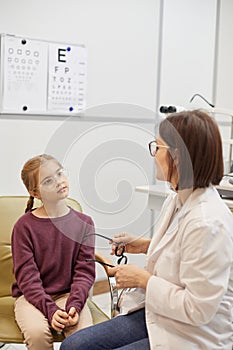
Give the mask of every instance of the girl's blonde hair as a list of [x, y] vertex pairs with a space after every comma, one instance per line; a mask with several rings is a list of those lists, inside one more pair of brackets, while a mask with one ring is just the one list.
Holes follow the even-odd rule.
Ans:
[[21, 172], [21, 178], [30, 195], [25, 212], [25, 213], [29, 211], [33, 208], [34, 202], [34, 197], [31, 193], [35, 192], [38, 186], [39, 173], [40, 167], [46, 163], [48, 161], [52, 160], [56, 162], [60, 166], [62, 165], [52, 156], [45, 154], [41, 154], [30, 159], [25, 163]]

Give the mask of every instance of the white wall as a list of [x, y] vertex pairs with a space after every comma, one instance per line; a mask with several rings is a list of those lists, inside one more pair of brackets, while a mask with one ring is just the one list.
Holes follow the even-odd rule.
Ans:
[[193, 104], [189, 104], [190, 98], [196, 93], [202, 94], [206, 98], [211, 101], [212, 99], [214, 64], [215, 36], [216, 12], [216, 0], [198, 0], [194, 1], [188, 0], [164, 0], [164, 16], [163, 27], [162, 50], [161, 79], [161, 104], [168, 103], [192, 108], [196, 105], [200, 107], [202, 101], [198, 98], [193, 101]]
[[[153, 182], [153, 160], [148, 156], [147, 144], [154, 136], [154, 127], [157, 120], [157, 109], [160, 104], [173, 104], [187, 106], [191, 95], [198, 92], [211, 100], [214, 89], [214, 69], [216, 45], [215, 36], [218, 0], [98, 0], [49, 0], [20, 0], [0, 0], [0, 33], [8, 33], [38, 39], [87, 45], [88, 52], [88, 89], [87, 110], [83, 118], [74, 117], [70, 118], [49, 116], [0, 116], [0, 143], [1, 173], [0, 194], [27, 194], [20, 180], [20, 171], [25, 161], [32, 156], [45, 152], [53, 154], [69, 168], [70, 172], [71, 195], [80, 201], [86, 213], [93, 216], [98, 231], [111, 235], [122, 230], [129, 230], [136, 234], [148, 234], [151, 223], [151, 216], [147, 206], [147, 198], [134, 191], [135, 186]], [[232, 56], [232, 44], [231, 39], [233, 30], [230, 18], [233, 10], [231, 0], [223, 0], [221, 4], [221, 27], [219, 53], [218, 86], [217, 92], [218, 100], [230, 105], [231, 97], [231, 60], [224, 55]], [[192, 106], [202, 106], [202, 101], [196, 100]], [[224, 100], [222, 96], [228, 95], [228, 99]]]
[[[233, 70], [232, 57], [233, 59], [233, 43], [231, 39], [233, 31], [233, 23], [232, 19], [233, 13], [233, 2], [230, 0], [219, 0], [219, 20], [218, 43], [217, 58], [216, 81], [216, 107], [223, 109], [229, 110], [229, 114], [223, 114], [217, 113], [216, 117], [220, 125], [221, 132], [224, 139], [233, 138], [233, 96], [232, 92]], [[226, 161], [226, 166], [224, 167], [228, 170], [230, 166], [229, 164], [230, 148], [229, 143], [225, 142], [224, 145], [224, 153]], [[228, 123], [232, 122], [232, 131], [230, 128]], [[232, 150], [232, 156], [233, 154], [233, 148]]]
[[232, 19], [233, 13], [233, 0], [221, 0], [220, 3], [219, 33], [218, 63], [217, 72], [217, 83], [216, 88], [217, 91], [216, 106], [222, 107], [228, 109], [233, 109], [233, 96], [232, 92], [233, 84], [232, 85], [233, 77], [233, 60], [232, 62], [233, 54], [233, 40], [231, 40], [233, 31], [233, 23]]
[[[94, 120], [98, 122], [99, 117], [105, 116], [108, 120], [120, 105], [120, 110], [117, 117], [133, 117], [136, 109], [141, 119], [145, 117], [151, 119], [151, 125], [145, 127], [153, 132], [154, 117], [153, 111], [155, 104], [156, 55], [158, 16], [158, 9], [159, 1], [147, 1], [146, 6], [140, 1], [109, 1], [71, 0], [67, 2], [61, 1], [34, 1], [24, 0], [19, 3], [11, 0], [7, 2], [0, 0], [0, 32], [10, 33], [40, 39], [73, 43], [82, 43], [86, 45], [88, 50], [88, 96], [86, 116], [80, 124], [78, 117], [72, 120], [73, 125], [77, 125], [77, 137], [80, 130], [89, 129], [92, 124], [88, 123], [88, 115], [97, 116]], [[20, 181], [15, 181], [24, 162], [31, 156], [45, 151], [57, 128], [62, 128], [68, 119], [60, 117], [26, 117], [20, 116], [10, 117], [2, 115], [0, 123], [1, 151], [2, 166], [8, 171], [3, 174], [4, 185], [0, 187], [0, 193], [19, 193], [24, 191]], [[61, 140], [57, 146], [57, 153], [62, 153], [64, 147]], [[117, 108], [113, 103], [118, 103]], [[138, 109], [137, 106], [144, 106]]]
[[[153, 137], [156, 98], [155, 91], [157, 59], [156, 51], [157, 47], [159, 12], [159, 1], [150, 0], [145, 3], [140, 1], [75, 0], [63, 1], [34, 1], [24, 0], [20, 2], [0, 0], [0, 32], [44, 40], [82, 44], [86, 45], [88, 52], [88, 89], [87, 110], [82, 121], [78, 118], [27, 116], [10, 116], [2, 115], [0, 119], [0, 152], [2, 173], [0, 189], [0, 194], [27, 194], [20, 180], [20, 171], [25, 161], [34, 155], [46, 152], [54, 155], [70, 170], [70, 194], [81, 202], [84, 212], [92, 216], [96, 225], [96, 231], [111, 235], [122, 230], [128, 229], [136, 234], [147, 234], [150, 230], [150, 213], [147, 207], [146, 198], [135, 192], [135, 185], [152, 182], [153, 172], [153, 162], [148, 153], [147, 144]], [[141, 126], [135, 123], [135, 116], [142, 122]], [[129, 146], [131, 152], [127, 158], [126, 153]], [[105, 126], [104, 121], [111, 123]], [[140, 152], [140, 158], [136, 158]]]
[[148, 0], [144, 1], [138, 0], [101, 0], [97, 1], [91, 0], [71, 0], [65, 1], [61, 0], [53, 1], [39, 0], [23, 0], [19, 2], [14, 0], [5, 1], [0, 0], [0, 31], [39, 39], [72, 43], [85, 44], [88, 50], [88, 107], [96, 106], [100, 104], [116, 102], [123, 102], [140, 105], [150, 109], [154, 109], [155, 101], [155, 92], [154, 94], [156, 63], [156, 48], [159, 0]]

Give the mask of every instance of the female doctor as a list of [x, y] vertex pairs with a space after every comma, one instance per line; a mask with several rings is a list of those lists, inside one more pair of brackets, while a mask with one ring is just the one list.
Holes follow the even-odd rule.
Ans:
[[219, 183], [223, 175], [222, 145], [219, 130], [214, 120], [203, 112], [197, 110], [172, 114], [160, 123], [158, 139], [149, 143], [150, 152], [156, 163], [157, 179], [170, 182], [174, 191], [165, 201], [155, 228], [152, 240], [134, 237], [126, 233], [117, 234], [113, 239], [115, 243], [124, 242], [127, 253], [147, 253], [145, 269], [133, 265], [119, 265], [111, 270], [115, 275], [118, 288], [129, 288], [123, 298], [120, 315], [106, 322], [76, 332], [62, 343], [61, 350], [133, 349], [186, 350], [232, 350], [233, 334], [232, 314], [233, 306], [233, 216], [220, 197], [214, 186]]

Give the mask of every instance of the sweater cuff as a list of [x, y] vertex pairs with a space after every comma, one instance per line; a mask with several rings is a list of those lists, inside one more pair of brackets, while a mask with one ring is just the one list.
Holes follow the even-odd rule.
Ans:
[[63, 309], [59, 308], [56, 304], [54, 305], [50, 308], [49, 309], [47, 313], [48, 313], [48, 320], [50, 325], [51, 325], [52, 319], [52, 318], [54, 314], [57, 310], [61, 310]]

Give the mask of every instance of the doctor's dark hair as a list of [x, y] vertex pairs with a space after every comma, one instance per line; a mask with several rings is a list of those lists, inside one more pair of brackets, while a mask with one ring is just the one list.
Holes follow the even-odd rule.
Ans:
[[214, 119], [205, 112], [198, 110], [194, 110], [171, 114], [162, 121], [159, 128], [159, 134], [170, 148], [168, 154], [169, 167], [168, 182], [171, 178], [174, 167], [176, 154], [177, 156], [176, 166], [178, 173], [178, 182], [177, 189], [194, 188], [204, 188], [210, 185], [218, 185], [223, 176], [223, 166], [222, 143], [218, 126]]
[[41, 166], [46, 164], [46, 162], [52, 160], [57, 163], [61, 168], [63, 166], [52, 156], [45, 154], [41, 154], [30, 159], [25, 163], [21, 172], [21, 178], [30, 195], [25, 212], [30, 211], [33, 207], [34, 202], [34, 198], [33, 193], [35, 193], [38, 187], [39, 183], [39, 174], [40, 168]]

